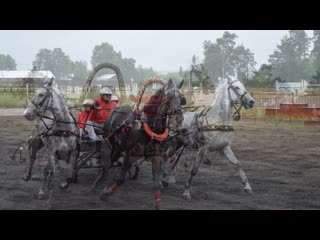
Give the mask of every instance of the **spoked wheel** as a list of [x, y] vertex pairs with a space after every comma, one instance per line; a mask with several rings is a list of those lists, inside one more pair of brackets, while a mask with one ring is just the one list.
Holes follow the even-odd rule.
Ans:
[[91, 161], [92, 157], [97, 153], [93, 151], [94, 152], [88, 152], [84, 153], [79, 157], [78, 162], [78, 169], [87, 168], [100, 168], [104, 166], [100, 165], [102, 166], [98, 165], [90, 165], [86, 164], [90, 161]]

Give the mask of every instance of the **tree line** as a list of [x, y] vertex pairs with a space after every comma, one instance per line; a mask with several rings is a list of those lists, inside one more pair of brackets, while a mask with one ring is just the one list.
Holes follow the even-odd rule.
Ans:
[[[272, 87], [275, 81], [290, 82], [296, 82], [304, 79], [310, 82], [320, 83], [320, 30], [314, 30], [312, 39], [309, 37], [304, 30], [290, 30], [280, 41], [273, 52], [269, 55], [268, 63], [262, 64], [259, 69], [255, 68], [257, 63], [252, 52], [242, 44], [235, 43], [238, 37], [235, 33], [224, 32], [222, 36], [214, 41], [203, 41], [203, 52], [204, 58], [201, 62], [197, 62], [197, 58], [193, 54], [191, 62], [195, 71], [191, 74], [204, 74], [203, 78], [208, 78], [214, 83], [218, 82], [220, 78], [224, 79], [228, 76], [235, 76], [249, 85], [255, 87]], [[96, 45], [92, 51], [91, 64], [93, 67], [99, 64], [108, 62], [119, 66], [123, 74], [125, 80], [133, 79], [139, 81], [143, 81], [155, 76], [166, 78], [170, 77], [179, 80], [190, 78], [190, 69], [183, 70], [181, 66], [179, 71], [163, 75], [158, 73], [151, 68], [145, 68], [140, 65], [136, 67], [136, 60], [132, 58], [123, 57], [121, 51], [116, 51], [112, 45], [104, 41], [103, 43]], [[33, 70], [49, 70], [54, 74], [57, 80], [69, 77], [79, 80], [85, 80], [89, 72], [87, 62], [83, 61], [72, 61], [68, 55], [64, 53], [62, 49], [58, 48], [51, 49], [40, 49], [33, 62]], [[17, 66], [14, 59], [9, 55], [0, 54], [0, 70], [16, 70]], [[114, 72], [109, 69], [103, 69], [96, 76]]]

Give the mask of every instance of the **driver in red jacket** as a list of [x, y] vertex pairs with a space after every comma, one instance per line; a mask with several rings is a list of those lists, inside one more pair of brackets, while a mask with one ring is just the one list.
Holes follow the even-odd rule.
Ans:
[[98, 134], [103, 132], [103, 129], [104, 123], [109, 116], [112, 110], [118, 106], [115, 102], [111, 101], [112, 94], [112, 90], [111, 89], [107, 87], [103, 87], [100, 91], [100, 97], [93, 100], [94, 102], [93, 107], [93, 111], [91, 111], [90, 115], [88, 120], [92, 122], [94, 126], [95, 130]]
[[[113, 109], [117, 107], [116, 103], [111, 101], [112, 94], [112, 90], [111, 89], [107, 87], [103, 87], [100, 91], [100, 97], [93, 100], [94, 102], [93, 106], [93, 110], [91, 111], [88, 119], [90, 124], [91, 123], [94, 127], [94, 129], [97, 135], [103, 135], [104, 133], [103, 129], [104, 127], [104, 123], [109, 116]], [[99, 152], [100, 154], [101, 146], [101, 142], [97, 142], [96, 150], [98, 154]]]
[[90, 99], [85, 99], [83, 103], [84, 110], [79, 113], [78, 116], [77, 123], [78, 121], [78, 126], [80, 129], [80, 135], [82, 139], [88, 139], [89, 137], [88, 133], [86, 129], [86, 123], [88, 119], [93, 108], [94, 101]]

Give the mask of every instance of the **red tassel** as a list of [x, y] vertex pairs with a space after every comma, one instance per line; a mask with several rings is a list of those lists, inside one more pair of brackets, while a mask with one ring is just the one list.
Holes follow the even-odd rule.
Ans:
[[158, 205], [160, 202], [160, 190], [159, 190], [155, 192], [154, 193], [154, 200], [156, 205]]
[[107, 191], [112, 193], [113, 192], [118, 188], [118, 187], [117, 183], [114, 183]]

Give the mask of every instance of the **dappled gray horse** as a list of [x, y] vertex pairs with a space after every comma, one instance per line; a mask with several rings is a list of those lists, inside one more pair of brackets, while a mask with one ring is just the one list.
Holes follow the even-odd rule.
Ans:
[[[27, 173], [23, 176], [23, 181], [28, 181], [33, 178], [32, 173], [34, 164], [37, 159], [37, 153], [44, 148], [44, 144], [43, 144], [41, 136], [46, 134], [47, 130], [51, 128], [54, 123], [54, 121], [50, 119], [36, 118], [36, 125], [32, 132], [32, 134], [29, 140], [28, 139], [29, 159], [30, 161]], [[51, 111], [48, 110], [42, 115], [50, 117], [53, 117]]]
[[[28, 106], [25, 110], [24, 113], [25, 118], [30, 121], [37, 119], [37, 124], [42, 122], [46, 129], [40, 136], [48, 155], [48, 162], [44, 170], [44, 178], [38, 194], [39, 198], [43, 198], [45, 194], [45, 186], [47, 182], [47, 189], [50, 193], [49, 198], [49, 204], [53, 193], [56, 164], [59, 159], [65, 159], [67, 163], [67, 180], [60, 185], [61, 188], [67, 188], [69, 184], [76, 181], [77, 177], [77, 157], [78, 155], [77, 142], [79, 134], [77, 125], [73, 117], [69, 112], [63, 96], [57, 88], [52, 87], [53, 78], [51, 80], [38, 89]], [[49, 122], [47, 120], [51, 120], [50, 125]], [[40, 129], [44, 129], [42, 125]]]
[[[244, 190], [248, 193], [253, 193], [248, 180], [242, 168], [240, 163], [232, 151], [230, 146], [234, 135], [232, 124], [233, 120], [239, 120], [241, 107], [248, 109], [253, 107], [255, 101], [251, 96], [240, 81], [236, 80], [226, 80], [221, 82], [216, 91], [216, 96], [211, 106], [204, 109], [199, 112], [185, 112], [184, 115], [183, 127], [189, 130], [186, 136], [186, 141], [189, 146], [186, 146], [196, 150], [190, 162], [190, 170], [183, 195], [187, 199], [191, 198], [190, 191], [190, 187], [193, 177], [197, 174], [201, 161], [209, 154], [207, 153], [218, 151], [236, 167], [239, 172], [241, 178], [244, 185]], [[236, 110], [234, 114], [233, 113], [234, 106]], [[179, 147], [182, 148], [182, 142]]]

